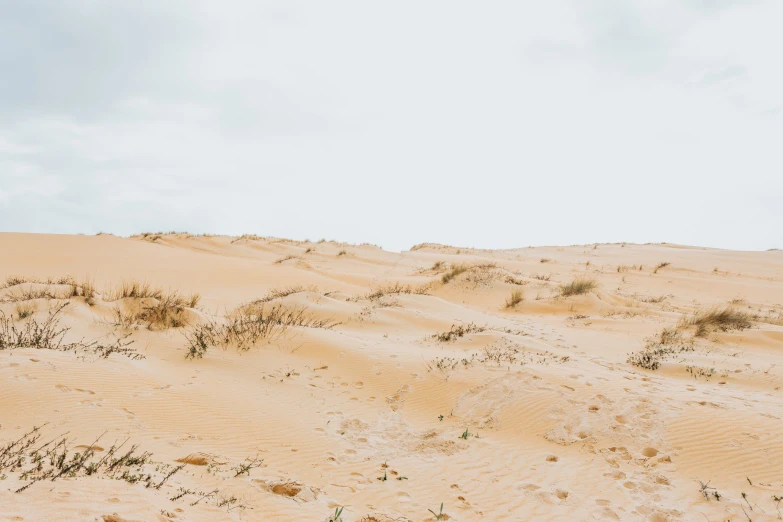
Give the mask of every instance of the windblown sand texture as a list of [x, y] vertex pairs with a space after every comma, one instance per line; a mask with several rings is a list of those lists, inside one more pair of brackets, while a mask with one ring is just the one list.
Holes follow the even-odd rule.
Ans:
[[[738, 252], [671, 245], [610, 244], [489, 251], [429, 244], [398, 254], [374, 246], [243, 237], [158, 234], [133, 237], [11, 234], [0, 234], [0, 315], [9, 329], [42, 323], [58, 308], [64, 343], [78, 343], [71, 351], [0, 344], [0, 450], [41, 425], [37, 447], [62, 435], [70, 460], [76, 451], [97, 462], [117, 443], [153, 454], [143, 463], [85, 473], [86, 460], [59, 477], [40, 475], [52, 466], [49, 456], [36, 473], [30, 447], [0, 470], [0, 520], [52, 521], [324, 521], [342, 506], [342, 521], [435, 521], [443, 502], [442, 520], [766, 521], [780, 518], [775, 499], [783, 489], [783, 252]], [[236, 337], [204, 349], [201, 357], [187, 358], [189, 339], [206, 324], [218, 333], [234, 318], [260, 310], [297, 311], [306, 321], [238, 346]], [[687, 324], [697, 311], [728, 310], [750, 320], [749, 328], [733, 324]], [[156, 297], [117, 297], [117, 288], [133, 280], [164, 291]], [[658, 369], [640, 368], [627, 360], [646, 348], [662, 350]], [[160, 322], [149, 311], [174, 293], [184, 299]], [[563, 296], [559, 286], [580, 278], [597, 284], [582, 295]], [[104, 357], [118, 339], [133, 343]], [[675, 340], [660, 344], [663, 328], [669, 328]], [[505, 306], [515, 289], [522, 302]], [[273, 290], [297, 290], [281, 297]], [[182, 467], [161, 484], [167, 472]]]

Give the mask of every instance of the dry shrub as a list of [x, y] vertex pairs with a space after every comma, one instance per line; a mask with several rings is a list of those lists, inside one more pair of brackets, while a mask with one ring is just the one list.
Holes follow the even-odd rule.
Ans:
[[39, 322], [32, 316], [28, 316], [23, 324], [18, 326], [0, 310], [0, 350], [28, 348], [81, 352], [105, 358], [114, 353], [122, 354], [134, 359], [139, 359], [144, 357], [128, 347], [134, 341], [126, 341], [127, 336], [116, 338], [113, 342], [106, 344], [97, 340], [86, 342], [82, 340], [68, 343], [63, 341], [70, 328], [60, 326], [60, 315], [69, 303], [66, 302], [50, 309], [46, 318]]
[[560, 285], [558, 288], [561, 296], [566, 297], [577, 295], [581, 295], [589, 292], [598, 286], [594, 280], [583, 278], [577, 278], [569, 283]]

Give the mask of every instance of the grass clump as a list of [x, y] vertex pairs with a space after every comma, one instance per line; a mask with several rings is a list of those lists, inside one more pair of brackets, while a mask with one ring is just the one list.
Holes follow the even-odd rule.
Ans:
[[295, 285], [287, 287], [272, 289], [264, 297], [254, 300], [249, 304], [254, 304], [265, 303], [276, 299], [280, 299], [294, 294], [306, 291], [317, 291], [315, 287], [306, 288], [300, 285]]
[[33, 315], [37, 310], [37, 306], [35, 303], [27, 302], [20, 302], [14, 307], [14, 311], [16, 312], [18, 320], [22, 320]]
[[453, 325], [449, 331], [440, 333], [433, 334], [433, 338], [435, 338], [440, 342], [448, 342], [472, 333], [479, 333], [485, 331], [485, 327], [480, 326], [470, 323], [467, 325]]
[[459, 265], [453, 265], [451, 269], [442, 275], [441, 280], [444, 284], [447, 284], [455, 278], [468, 270], [468, 266], [457, 264]]
[[281, 264], [287, 261], [297, 259], [303, 259], [299, 256], [293, 255], [287, 255], [287, 256], [280, 258], [275, 261], [274, 260], [274, 264]]
[[558, 287], [561, 296], [566, 297], [585, 294], [595, 289], [598, 285], [594, 280], [582, 278], [577, 278], [569, 283], [563, 284]]
[[703, 337], [713, 331], [717, 330], [724, 331], [749, 329], [752, 326], [751, 317], [748, 313], [738, 310], [730, 306], [721, 308], [717, 307], [696, 312], [692, 317], [684, 319], [681, 323], [680, 327], [696, 327], [695, 337]]
[[428, 295], [429, 291], [427, 286], [414, 287], [410, 285], [403, 285], [398, 282], [388, 285], [379, 287], [366, 295], [365, 298], [371, 300], [376, 300], [388, 295], [411, 294], [424, 295]]
[[670, 266], [671, 263], [669, 262], [660, 262], [653, 270], [653, 274], [657, 274], [660, 269]]
[[200, 295], [195, 293], [185, 297], [174, 294], [162, 294], [157, 298], [150, 298], [154, 302], [143, 304], [140, 308], [130, 309], [119, 304], [114, 309], [111, 324], [126, 329], [135, 329], [142, 324], [151, 330], [164, 330], [170, 328], [179, 328], [189, 325], [187, 309], [194, 309], [200, 301]]
[[152, 298], [160, 300], [164, 297], [164, 293], [162, 289], [150, 286], [150, 283], [133, 280], [131, 281], [123, 281], [116, 289], [107, 291], [104, 298], [107, 301], [114, 301], [126, 298]]
[[511, 291], [511, 295], [506, 299], [505, 304], [505, 308], [513, 308], [515, 307], [524, 300], [524, 296], [522, 290], [516, 289]]
[[262, 340], [270, 341], [283, 335], [291, 328], [301, 327], [330, 329], [338, 324], [328, 319], [317, 318], [300, 307], [289, 308], [279, 305], [269, 307], [252, 303], [240, 307], [224, 318], [222, 322], [211, 320], [196, 326], [185, 334], [188, 351], [186, 355], [188, 359], [201, 358], [210, 347], [221, 347], [234, 346], [240, 351], [246, 351]]

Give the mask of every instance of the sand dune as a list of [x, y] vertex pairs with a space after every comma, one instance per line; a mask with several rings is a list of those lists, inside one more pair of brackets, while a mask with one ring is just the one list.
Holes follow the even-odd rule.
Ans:
[[[427, 244], [398, 254], [374, 246], [243, 237], [155, 234], [133, 237], [0, 234], [0, 520], [117, 521], [326, 520], [340, 508], [342, 521], [433, 521], [443, 505], [441, 520], [588, 520], [671, 521], [778, 520], [778, 497], [783, 494], [783, 252], [738, 252], [672, 245], [608, 244], [492, 251]], [[580, 279], [596, 285], [569, 297], [565, 286]], [[514, 290], [522, 293], [519, 304], [505, 305]], [[145, 283], [132, 292], [119, 288], [130, 281]], [[133, 446], [136, 459], [118, 460]]]

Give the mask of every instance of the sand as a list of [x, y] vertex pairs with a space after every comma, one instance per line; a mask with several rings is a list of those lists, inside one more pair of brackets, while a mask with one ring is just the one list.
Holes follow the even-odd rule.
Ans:
[[[112, 521], [325, 520], [342, 506], [342, 521], [434, 520], [443, 503], [443, 521], [495, 520], [759, 521], [779, 519], [774, 496], [783, 494], [783, 252], [739, 252], [672, 245], [607, 244], [491, 251], [426, 244], [398, 254], [369, 245], [172, 234], [137, 237], [44, 235], [0, 233], [0, 287], [10, 275], [26, 281], [0, 289], [0, 310], [13, 327], [43, 322], [56, 307], [68, 303], [58, 315], [66, 342], [82, 342], [82, 348], [67, 351], [32, 347], [0, 349], [0, 448], [42, 424], [39, 445], [63, 435], [71, 453], [88, 451], [95, 462], [122, 441], [152, 454], [147, 463], [88, 474], [79, 466], [55, 480], [24, 472], [34, 466], [27, 450], [19, 463], [0, 470], [0, 520]], [[202, 357], [188, 358], [188, 337], [202, 324], [222, 325], [234, 309], [279, 289], [298, 286], [297, 292], [265, 302], [264, 309], [297, 310], [322, 324], [288, 327], [239, 350], [235, 342], [208, 346]], [[159, 303], [154, 297], [112, 300], [112, 289], [134, 279], [174, 294], [200, 293], [198, 305], [177, 312], [183, 325], [114, 325], [115, 310], [137, 311]], [[699, 333], [681, 323], [697, 311], [726, 306], [751, 318], [750, 329], [707, 327]], [[654, 371], [627, 362], [663, 329], [680, 324], [680, 337]], [[92, 298], [68, 294], [69, 284], [45, 283], [67, 275], [95, 284]], [[562, 297], [558, 286], [582, 276], [598, 285], [583, 295]], [[137, 353], [99, 354], [89, 342], [107, 345], [120, 337]], [[368, 297], [372, 292], [398, 283], [403, 292]], [[504, 304], [514, 290], [521, 290], [524, 300], [509, 309]], [[441, 278], [458, 264], [469, 268], [446, 283]], [[18, 319], [23, 304], [33, 315]], [[434, 336], [455, 330], [448, 341]], [[156, 487], [181, 462], [182, 468]]]

